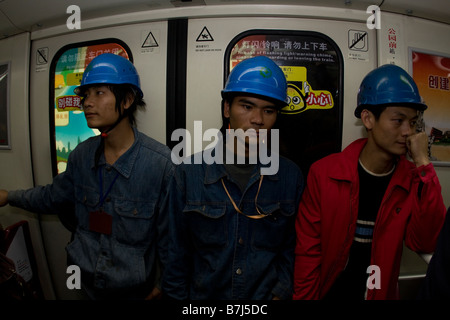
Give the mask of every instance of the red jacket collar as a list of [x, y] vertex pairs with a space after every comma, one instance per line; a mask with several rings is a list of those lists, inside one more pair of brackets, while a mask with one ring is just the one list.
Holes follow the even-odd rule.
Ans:
[[[357, 168], [360, 154], [367, 142], [367, 138], [361, 138], [353, 142], [340, 153], [336, 154], [327, 164], [330, 168], [329, 173], [330, 178], [337, 180], [342, 180], [354, 182], [358, 179], [358, 173]], [[410, 190], [411, 182], [413, 176], [412, 172], [415, 168], [414, 164], [407, 160], [404, 156], [400, 156], [395, 169], [391, 182], [403, 188], [408, 191]]]

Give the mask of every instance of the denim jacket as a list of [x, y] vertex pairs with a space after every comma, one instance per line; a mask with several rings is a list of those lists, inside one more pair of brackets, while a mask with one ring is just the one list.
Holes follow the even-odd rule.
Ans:
[[[135, 130], [135, 143], [112, 165], [107, 164], [103, 155], [99, 158], [98, 169], [95, 168], [94, 155], [100, 141], [100, 136], [93, 137], [81, 143], [70, 153], [66, 171], [56, 176], [51, 184], [26, 190], [11, 191], [8, 197], [10, 204], [31, 211], [41, 213], [75, 212], [77, 225], [73, 240], [66, 248], [69, 261], [81, 268], [81, 281], [92, 289], [109, 289], [114, 290], [147, 286], [148, 294], [155, 283], [156, 267], [155, 263], [157, 255], [164, 266], [167, 247], [167, 216], [164, 211], [168, 185], [174, 169], [169, 148]], [[107, 193], [102, 207], [104, 211], [112, 217], [111, 234], [92, 231], [90, 225], [90, 213], [99, 210], [100, 192], [100, 182], [102, 182], [103, 196]]]
[[[257, 214], [255, 206], [255, 199], [258, 189], [261, 165], [257, 164], [243, 193], [228, 174], [223, 164], [189, 164], [183, 163], [177, 166], [170, 188], [169, 197], [169, 262], [163, 278], [163, 291], [172, 299], [217, 299], [234, 300], [240, 299], [263, 300], [271, 299], [275, 296], [284, 299], [290, 299], [292, 294], [295, 236], [294, 223], [300, 197], [304, 187], [304, 181], [300, 169], [288, 159], [280, 157], [278, 174], [264, 176], [256, 203], [261, 213], [270, 215], [261, 219], [252, 219], [244, 216]], [[236, 212], [221, 182], [222, 179], [230, 195], [243, 214]]]

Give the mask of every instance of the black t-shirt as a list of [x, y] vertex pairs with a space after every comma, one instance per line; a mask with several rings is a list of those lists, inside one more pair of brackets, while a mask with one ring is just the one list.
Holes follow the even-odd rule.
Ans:
[[226, 170], [231, 177], [238, 185], [242, 193], [244, 192], [248, 182], [254, 170], [255, 164], [224, 164]]
[[358, 171], [360, 184], [359, 191], [359, 208], [356, 229], [346, 268], [338, 277], [326, 297], [330, 299], [363, 300], [366, 290], [368, 274], [367, 269], [370, 265], [373, 233], [378, 212], [388, 185], [395, 167], [390, 172], [381, 175], [375, 174], [367, 170], [359, 162]]

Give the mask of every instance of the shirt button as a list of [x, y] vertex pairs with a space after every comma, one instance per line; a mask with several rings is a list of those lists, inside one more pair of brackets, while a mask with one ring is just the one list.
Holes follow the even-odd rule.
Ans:
[[239, 267], [236, 271], [237, 276], [238, 275], [241, 275], [242, 273], [242, 271]]
[[107, 165], [106, 169], [108, 172], [112, 170], [112, 167], [108, 166]]
[[426, 174], [426, 172], [425, 171], [421, 171], [421, 173], [420, 173], [423, 178]]
[[244, 244], [244, 240], [241, 238], [239, 238], [239, 241], [238, 241], [240, 245], [243, 245]]

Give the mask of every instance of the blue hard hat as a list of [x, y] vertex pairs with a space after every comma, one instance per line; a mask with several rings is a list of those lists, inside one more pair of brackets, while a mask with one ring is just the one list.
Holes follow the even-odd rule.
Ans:
[[244, 60], [234, 67], [229, 75], [224, 89], [221, 91], [222, 97], [229, 93], [244, 93], [255, 94], [267, 98], [275, 100], [284, 106], [287, 104], [287, 84], [285, 75], [279, 66], [269, 58], [264, 56], [258, 56]]
[[410, 75], [403, 69], [395, 65], [387, 64], [377, 68], [366, 75], [361, 84], [358, 92], [357, 101], [357, 107], [355, 110], [355, 116], [360, 118], [362, 109], [373, 106], [385, 106], [394, 105], [411, 107], [421, 111], [425, 110], [428, 107], [423, 103], [416, 84]]
[[119, 55], [109, 53], [105, 53], [98, 56], [93, 59], [86, 68], [83, 74], [80, 86], [79, 86], [74, 89], [74, 93], [80, 96], [83, 95], [84, 88], [92, 85], [107, 84], [128, 84], [133, 86], [142, 99], [143, 93], [140, 87], [140, 79], [136, 69], [132, 63], [127, 59]]

